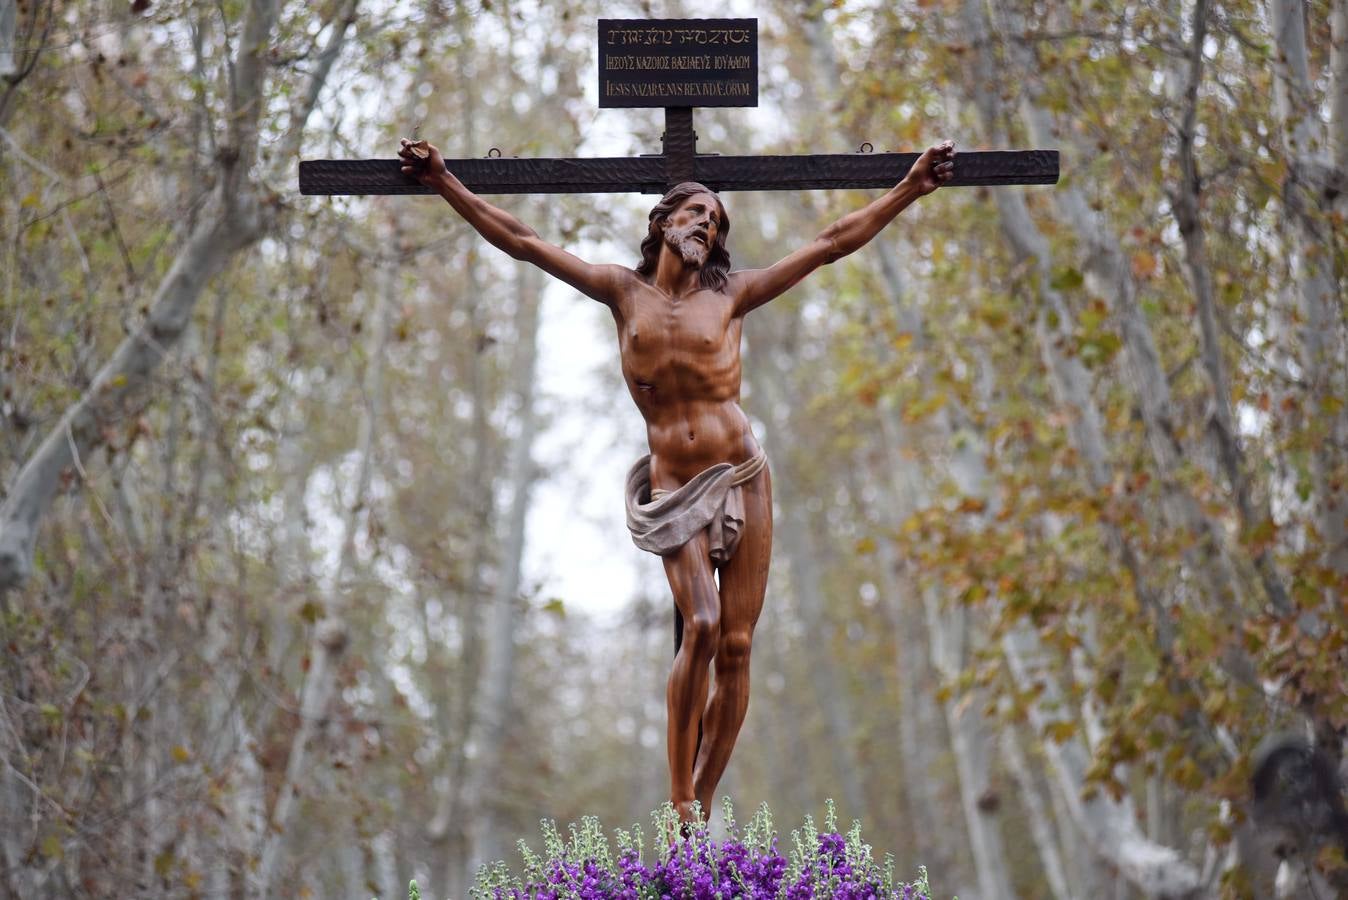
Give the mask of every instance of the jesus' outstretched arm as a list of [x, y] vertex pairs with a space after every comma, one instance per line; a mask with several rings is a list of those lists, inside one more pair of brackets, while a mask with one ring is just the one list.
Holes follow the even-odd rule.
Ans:
[[616, 265], [594, 265], [544, 240], [535, 231], [510, 213], [487, 202], [467, 189], [458, 178], [448, 171], [439, 150], [425, 141], [411, 142], [403, 138], [399, 152], [404, 164], [401, 170], [439, 193], [456, 211], [489, 242], [514, 258], [529, 262], [606, 305], [612, 304], [627, 281], [635, 278], [632, 270]]
[[729, 289], [736, 295], [736, 315], [742, 315], [782, 294], [819, 267], [854, 252], [872, 239], [904, 209], [917, 199], [935, 190], [953, 176], [955, 151], [953, 141], [946, 141], [927, 149], [913, 165], [905, 177], [891, 190], [865, 207], [843, 217], [820, 233], [813, 241], [793, 252], [768, 268], [736, 272]]

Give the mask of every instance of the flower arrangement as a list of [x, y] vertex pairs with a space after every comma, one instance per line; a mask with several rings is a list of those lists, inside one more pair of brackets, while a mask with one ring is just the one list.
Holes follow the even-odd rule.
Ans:
[[[644, 838], [640, 826], [616, 830], [617, 855], [596, 817], [586, 817], [569, 827], [569, 840], [564, 839], [553, 821], [542, 821], [543, 854], [536, 854], [521, 840], [519, 846], [524, 865], [522, 875], [516, 876], [501, 862], [482, 868], [470, 893], [474, 900], [729, 900], [734, 897], [755, 900], [930, 900], [926, 869], [920, 867], [916, 883], [895, 883], [893, 858], [887, 853], [882, 864], [875, 861], [855, 822], [845, 835], [838, 831], [834, 804], [829, 800], [822, 832], [810, 816], [791, 835], [792, 848], [786, 856], [781, 855], [769, 808], [764, 803], [741, 832], [728, 799], [723, 803], [727, 837], [720, 842], [710, 838], [705, 821], [692, 828], [682, 828], [676, 813], [668, 802], [653, 814], [656, 850], [650, 859], [644, 855]], [[416, 900], [421, 895], [413, 881], [409, 898]]]

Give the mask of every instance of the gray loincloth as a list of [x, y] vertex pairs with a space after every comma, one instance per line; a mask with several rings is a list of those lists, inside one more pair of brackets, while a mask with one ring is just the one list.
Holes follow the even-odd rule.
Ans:
[[661, 556], [672, 554], [705, 528], [708, 532], [711, 560], [722, 565], [733, 557], [743, 530], [745, 512], [741, 486], [755, 477], [766, 466], [766, 457], [762, 452], [740, 464], [718, 463], [702, 471], [683, 486], [673, 491], [650, 491], [650, 455], [644, 456], [633, 465], [626, 479], [626, 503], [627, 523], [635, 544], [640, 548]]

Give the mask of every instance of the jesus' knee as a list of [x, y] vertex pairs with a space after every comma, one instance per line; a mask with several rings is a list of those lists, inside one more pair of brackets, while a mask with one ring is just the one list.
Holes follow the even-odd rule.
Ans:
[[720, 637], [720, 623], [719, 614], [713, 610], [696, 612], [684, 620], [682, 636], [682, 646], [696, 661], [704, 665], [716, 654]]
[[751, 650], [752, 632], [747, 629], [738, 629], [721, 634], [715, 662], [718, 677], [747, 677]]

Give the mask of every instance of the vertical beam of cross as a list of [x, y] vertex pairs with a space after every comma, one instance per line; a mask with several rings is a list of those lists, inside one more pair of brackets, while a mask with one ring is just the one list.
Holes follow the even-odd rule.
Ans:
[[693, 127], [693, 107], [665, 107], [665, 131], [662, 137], [663, 150], [666, 172], [666, 190], [682, 182], [695, 180], [696, 133]]

